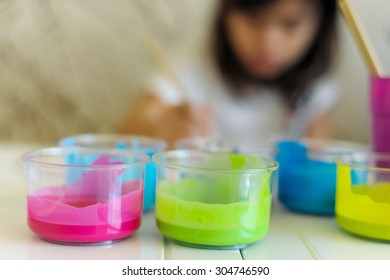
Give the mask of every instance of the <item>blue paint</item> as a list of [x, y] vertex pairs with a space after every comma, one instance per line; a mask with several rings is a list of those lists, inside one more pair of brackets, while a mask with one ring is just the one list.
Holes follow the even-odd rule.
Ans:
[[[156, 186], [157, 168], [155, 164], [151, 160], [146, 166], [144, 185], [144, 205], [143, 207], [144, 211], [149, 210], [154, 207], [156, 199]], [[113, 148], [125, 150], [126, 149], [147, 154], [150, 158], [155, 154], [154, 150], [152, 153], [147, 147], [140, 145], [140, 140], [133, 138], [131, 142], [127, 142], [119, 141], [113, 144]], [[96, 160], [97, 156], [91, 155], [87, 156], [74, 153], [66, 155], [66, 164], [92, 164], [93, 161]], [[140, 178], [138, 172], [142, 172], [139, 170], [129, 169], [122, 175], [124, 176], [123, 181], [130, 180], [136, 178]], [[68, 174], [68, 180], [70, 183], [79, 180], [81, 176], [81, 172], [77, 170], [70, 170]], [[74, 140], [70, 137], [61, 140], [59, 145], [68, 147], [77, 146]], [[89, 145], [92, 147], [94, 145]]]
[[[146, 165], [146, 172], [144, 188], [144, 211], [151, 209], [155, 204], [156, 199], [157, 169], [156, 164], [151, 161]], [[151, 159], [154, 154], [155, 153], [147, 153]]]
[[275, 158], [280, 163], [279, 174], [279, 201], [289, 209], [295, 211], [313, 214], [326, 215], [334, 215], [335, 209], [336, 175], [336, 164], [328, 161], [324, 161], [308, 158], [308, 148], [300, 142], [290, 141], [277, 143], [278, 153]]

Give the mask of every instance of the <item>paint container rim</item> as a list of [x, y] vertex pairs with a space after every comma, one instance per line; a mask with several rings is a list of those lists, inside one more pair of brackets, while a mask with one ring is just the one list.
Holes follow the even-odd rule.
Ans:
[[[301, 138], [299, 139], [287, 139], [276, 142], [276, 146], [281, 143], [298, 143], [304, 146], [307, 150], [306, 157], [313, 160], [317, 160], [322, 162], [335, 163], [345, 156], [349, 155], [356, 152], [364, 152], [369, 150], [368, 146], [363, 143], [356, 142], [336, 139], [307, 138]], [[278, 147], [274, 148], [277, 152]]]
[[251, 141], [235, 141], [227, 140], [221, 137], [211, 137], [196, 136], [192, 137], [188, 137], [180, 138], [174, 141], [173, 145], [176, 150], [199, 150], [209, 152], [218, 152], [250, 154], [263, 156], [269, 158], [273, 156], [274, 152], [273, 141], [271, 143], [258, 145]]
[[[390, 173], [390, 153], [382, 153], [370, 151], [358, 151], [356, 152], [347, 154], [342, 156], [337, 162], [341, 165], [349, 167], [353, 169], [357, 169], [369, 171], [374, 171], [379, 172]], [[356, 163], [358, 159], [362, 160], [363, 159], [367, 160], [368, 159], [372, 160], [372, 161], [377, 163], [385, 161], [388, 165], [388, 167], [382, 167], [374, 166], [371, 164]]]
[[[61, 146], [89, 147], [92, 148], [101, 148], [93, 146], [93, 144], [104, 144], [111, 143], [109, 144], [121, 143], [133, 145], [135, 144], [133, 143], [142, 144], [138, 149], [142, 150], [142, 152], [149, 153], [154, 153], [165, 150], [168, 145], [166, 141], [160, 138], [141, 135], [131, 134], [99, 133], [85, 133], [83, 134], [77, 134], [68, 136], [61, 139], [58, 144]], [[128, 149], [131, 150], [137, 150], [137, 147], [130, 146]], [[114, 148], [114, 146], [106, 146], [103, 148]]]
[[[175, 169], [179, 169], [189, 171], [209, 173], [224, 174], [251, 174], [256, 173], [271, 172], [276, 171], [279, 167], [279, 163], [272, 159], [249, 153], [236, 153], [214, 152], [212, 153], [204, 151], [196, 150], [172, 150], [174, 151], [169, 151], [157, 153], [152, 157], [152, 161], [157, 165]], [[219, 168], [190, 164], [181, 163], [176, 160], [173, 160], [174, 158], [182, 160], [187, 159], [194, 159], [202, 157], [204, 158], [219, 157], [224, 157], [227, 159], [232, 156], [238, 156], [255, 157], [261, 160], [264, 165], [257, 167], [247, 167], [242, 169], [224, 168]], [[167, 157], [171, 157], [171, 160], [167, 159]]]
[[[33, 166], [37, 166], [49, 168], [77, 169], [102, 170], [114, 170], [145, 166], [150, 160], [149, 156], [143, 153], [128, 150], [112, 149], [102, 149], [74, 147], [46, 147], [48, 148], [43, 148], [24, 153], [21, 157], [22, 162], [26, 165]], [[89, 164], [74, 164], [56, 163], [40, 160], [35, 159], [40, 156], [66, 156], [68, 152], [68, 154], [77, 153], [98, 154], [102, 155], [117, 156], [125, 156], [130, 157], [135, 159], [136, 161], [128, 163], [124, 163], [100, 164], [93, 165]]]

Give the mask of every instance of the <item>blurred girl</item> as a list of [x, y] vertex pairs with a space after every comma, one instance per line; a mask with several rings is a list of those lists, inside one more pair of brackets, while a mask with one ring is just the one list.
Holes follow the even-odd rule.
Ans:
[[221, 0], [217, 12], [213, 34], [212, 50], [206, 54], [197, 55], [182, 64], [174, 65], [175, 79], [159, 75], [152, 80], [147, 93], [135, 104], [131, 114], [126, 121], [125, 132], [161, 137], [171, 142], [178, 138], [193, 136], [215, 136], [236, 143], [260, 146], [265, 145], [277, 137], [285, 137], [292, 138], [305, 136], [316, 137], [327, 137], [331, 135], [329, 114], [338, 99], [337, 87], [327, 76], [332, 60], [335, 46], [337, 9], [336, 0]]

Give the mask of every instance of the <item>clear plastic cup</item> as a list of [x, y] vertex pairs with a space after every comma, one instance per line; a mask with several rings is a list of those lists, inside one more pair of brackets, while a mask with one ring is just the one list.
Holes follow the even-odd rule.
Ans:
[[231, 152], [235, 151], [234, 145], [224, 140], [215, 138], [203, 137], [191, 137], [179, 139], [174, 142], [174, 148], [178, 150], [199, 150], [211, 152]]
[[272, 146], [264, 145], [255, 145], [252, 143], [234, 143], [221, 138], [203, 137], [197, 137], [192, 137], [179, 139], [174, 142], [174, 148], [177, 150], [199, 150], [207, 152], [218, 152], [233, 153], [256, 154], [261, 155], [265, 157], [273, 157], [273, 151]]
[[362, 150], [366, 148], [364, 145], [350, 142], [312, 139], [304, 139], [300, 141], [282, 141], [277, 144], [276, 160], [279, 162], [280, 166], [278, 173], [279, 177], [278, 184], [278, 197], [280, 202], [290, 210], [304, 213], [322, 215], [334, 215], [335, 211], [336, 181], [336, 160], [340, 155], [349, 153], [358, 150]]
[[342, 158], [338, 163], [338, 167], [336, 205], [336, 220], [340, 227], [347, 231], [361, 236], [390, 241], [390, 235], [390, 158], [390, 154], [381, 154], [370, 152], [357, 152]]
[[[160, 152], [166, 149], [167, 143], [163, 140], [156, 138], [141, 136], [115, 134], [80, 134], [63, 138], [60, 142], [61, 146], [89, 147], [96, 148], [114, 148], [124, 150], [131, 150], [144, 153], [151, 157], [156, 153]], [[156, 167], [153, 162], [149, 162], [146, 166], [145, 186], [144, 193], [144, 211], [151, 209], [155, 204], [156, 180]], [[69, 163], [77, 163], [77, 157], [69, 157]]]
[[[141, 225], [145, 165], [150, 161], [147, 155], [126, 150], [77, 148], [62, 148], [56, 147], [43, 149], [23, 154], [22, 159], [26, 167], [28, 192], [27, 204], [28, 212], [28, 224], [31, 230], [43, 239], [54, 243], [78, 245], [99, 244], [107, 244], [131, 236]], [[68, 163], [69, 156], [77, 156], [77, 164]]]
[[377, 152], [384, 153], [390, 153], [390, 77], [382, 77], [372, 76], [371, 79], [371, 92], [370, 96], [371, 102], [372, 130], [372, 135], [371, 137], [373, 150]]
[[268, 233], [272, 196], [272, 184], [274, 173], [278, 166], [276, 161], [252, 155], [217, 153], [209, 153], [201, 151], [178, 150], [156, 154], [153, 158], [158, 167], [158, 185], [157, 190], [156, 213], [157, 226], [164, 235], [179, 244], [203, 248], [219, 249], [242, 248], [263, 238]]

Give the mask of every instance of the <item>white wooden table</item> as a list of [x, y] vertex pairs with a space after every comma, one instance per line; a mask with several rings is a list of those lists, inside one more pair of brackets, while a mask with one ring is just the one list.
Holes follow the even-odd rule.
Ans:
[[0, 143], [0, 259], [114, 259], [118, 260], [135, 259], [246, 259], [250, 260], [261, 259], [279, 260], [294, 259], [390, 259], [390, 243], [384, 243], [363, 239], [349, 234], [339, 229], [332, 217], [322, 217], [294, 214], [284, 209], [279, 203], [275, 202], [273, 206], [270, 230], [268, 236], [251, 247], [241, 250], [202, 250], [179, 246], [164, 239], [155, 226], [154, 215], [153, 211], [145, 214], [143, 220], [141, 228], [134, 236], [126, 240], [107, 246], [95, 246], [83, 247], [56, 245], [43, 241], [35, 236], [27, 227], [26, 216], [26, 193], [24, 169], [20, 161], [20, 155], [25, 152], [38, 147], [38, 145]]

